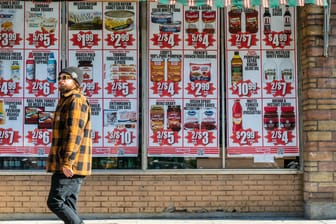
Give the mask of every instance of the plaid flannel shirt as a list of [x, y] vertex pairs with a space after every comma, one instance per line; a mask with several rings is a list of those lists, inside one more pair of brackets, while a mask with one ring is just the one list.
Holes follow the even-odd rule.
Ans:
[[86, 176], [91, 174], [92, 164], [92, 150], [91, 127], [91, 108], [85, 96], [78, 90], [74, 90], [63, 95], [58, 102], [54, 116], [52, 139], [52, 144], [47, 161], [46, 168], [47, 172], [62, 172], [63, 167], [71, 168], [74, 174]]

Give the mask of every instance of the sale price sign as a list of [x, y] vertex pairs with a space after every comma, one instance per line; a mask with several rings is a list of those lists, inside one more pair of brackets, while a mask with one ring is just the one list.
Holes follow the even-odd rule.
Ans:
[[46, 31], [35, 31], [34, 33], [30, 33], [28, 34], [28, 38], [25, 40], [29, 41], [29, 45], [32, 45], [36, 47], [37, 48], [48, 48], [54, 46], [57, 40], [54, 33], [50, 33]]
[[161, 130], [154, 132], [152, 136], [150, 137], [152, 138], [154, 143], [157, 143], [162, 146], [165, 145], [172, 145], [178, 143], [180, 137], [177, 132], [170, 130], [161, 129]]
[[81, 49], [87, 48], [90, 49], [95, 46], [98, 46], [99, 41], [101, 40], [98, 36], [98, 34], [94, 34], [90, 31], [84, 32], [85, 31], [80, 31], [80, 32], [76, 34], [72, 34], [72, 38], [69, 40], [73, 42], [73, 46], [77, 46]]
[[98, 82], [93, 82], [90, 80], [83, 80], [83, 82], [81, 86], [85, 95], [91, 97], [91, 96], [99, 94], [99, 90], [101, 89]]
[[213, 46], [215, 41], [216, 41], [213, 34], [210, 34], [202, 32], [195, 32], [197, 33], [188, 34], [187, 39], [186, 37], [187, 44], [188, 46], [192, 46], [196, 49], [206, 49], [211, 46]]
[[0, 144], [3, 145], [13, 145], [14, 143], [18, 143], [21, 136], [20, 136], [18, 131], [16, 131], [11, 128], [8, 129], [0, 128]]
[[231, 139], [232, 139], [234, 143], [238, 143], [241, 146], [250, 146], [256, 143], [258, 143], [261, 136], [258, 133], [258, 131], [255, 131], [250, 128], [246, 129], [242, 129], [238, 131], [233, 132]]
[[179, 90], [181, 89], [178, 84], [178, 82], [167, 81], [164, 81], [160, 82], [153, 82], [153, 86], [150, 88], [152, 89], [154, 94], [158, 94], [160, 96], [166, 96], [170, 97], [179, 94]]
[[260, 89], [258, 86], [258, 84], [254, 82], [254, 83], [249, 80], [245, 80], [241, 81], [241, 80], [236, 83], [233, 83], [233, 84], [230, 89], [231, 90], [233, 95], [236, 95], [240, 97], [250, 97], [255, 94], [258, 94], [258, 90]]
[[111, 143], [115, 145], [113, 146], [121, 146], [121, 145], [125, 146], [130, 145], [133, 143], [134, 143], [135, 135], [133, 131], [128, 130], [125, 128], [120, 129], [118, 128], [114, 128], [113, 131], [107, 133], [109, 134], [105, 137], [108, 139], [108, 143]]
[[51, 83], [46, 80], [36, 80], [34, 81], [27, 81], [27, 85], [28, 84], [26, 88], [27, 89], [29, 94], [33, 94], [37, 97], [44, 96], [48, 96], [55, 93], [56, 87], [55, 88], [55, 83]]
[[106, 39], [104, 40], [106, 41], [108, 46], [112, 46], [112, 47], [117, 49], [118, 48], [126, 49], [129, 46], [133, 46], [135, 39], [131, 33], [127, 32], [123, 31], [125, 32], [114, 32], [110, 34], [108, 34]]
[[98, 144], [100, 139], [101, 139], [101, 137], [98, 131], [92, 131], [91, 133], [92, 143], [94, 144]]
[[44, 145], [45, 146], [50, 144], [51, 142], [52, 134], [50, 130], [46, 129], [35, 129], [33, 130], [28, 132], [28, 135], [25, 137], [27, 138], [29, 143], [32, 143], [37, 146], [42, 145]]
[[206, 96], [214, 94], [215, 89], [216, 89], [213, 84], [206, 81], [195, 81], [188, 84], [186, 88], [188, 94], [192, 95], [196, 97], [206, 97]]
[[186, 138], [188, 143], [191, 143], [195, 145], [193, 146], [206, 146], [214, 142], [215, 137], [213, 132], [210, 132], [206, 130], [202, 130], [196, 129], [192, 131], [190, 131], [188, 132]]
[[284, 33], [284, 31], [278, 32], [273, 31], [269, 34], [265, 34], [265, 38], [262, 40], [264, 41], [266, 46], [269, 46], [273, 48], [274, 49], [279, 48], [283, 48], [291, 45], [292, 37], [291, 39], [290, 34]]
[[125, 97], [129, 95], [133, 94], [136, 89], [133, 83], [125, 81], [120, 81], [114, 80], [111, 82], [109, 82], [106, 88], [108, 94], [111, 94], [116, 97]]
[[0, 34], [0, 47], [4, 48], [6, 47], [11, 48], [15, 46], [16, 45], [20, 45], [20, 41], [24, 40], [20, 37], [20, 33], [16, 33], [12, 31], [1, 31]]
[[265, 89], [267, 94], [272, 94], [274, 97], [279, 96], [285, 96], [291, 94], [294, 88], [290, 82], [286, 82], [283, 80], [273, 80], [272, 82], [268, 82], [266, 85]]
[[292, 132], [292, 131], [281, 128], [283, 129], [275, 129], [271, 131], [268, 131], [266, 136], [264, 137], [266, 138], [268, 143], [272, 143], [275, 145], [286, 145], [293, 142], [293, 138], [295, 137]]
[[252, 47], [258, 46], [257, 45], [257, 43], [259, 40], [256, 35], [257, 34], [253, 34], [245, 32], [240, 32], [236, 34], [231, 34], [231, 36], [229, 39], [230, 43], [231, 41], [231, 46], [234, 46], [238, 48], [239, 49], [249, 49]]
[[12, 96], [18, 94], [19, 94], [20, 89], [22, 89], [22, 87], [20, 87], [19, 83], [12, 80], [6, 80], [0, 79], [0, 96]]
[[178, 34], [170, 32], [161, 32], [157, 34], [153, 34], [153, 36], [151, 39], [152, 43], [154, 46], [158, 46], [161, 49], [171, 49], [175, 47], [180, 45], [181, 39]]

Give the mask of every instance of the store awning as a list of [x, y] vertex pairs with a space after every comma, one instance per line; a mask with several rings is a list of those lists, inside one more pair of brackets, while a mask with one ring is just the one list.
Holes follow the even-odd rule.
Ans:
[[217, 7], [222, 7], [233, 6], [241, 8], [246, 7], [260, 6], [273, 8], [278, 6], [281, 5], [287, 5], [291, 7], [299, 6], [303, 6], [306, 4], [312, 4], [320, 6], [327, 6], [328, 4], [328, 0], [160, 0], [158, 1], [162, 4], [172, 4], [179, 3], [185, 5], [194, 6], [209, 5]]

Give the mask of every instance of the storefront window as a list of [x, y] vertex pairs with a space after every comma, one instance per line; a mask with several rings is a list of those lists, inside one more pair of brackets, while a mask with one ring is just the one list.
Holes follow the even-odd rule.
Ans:
[[[273, 8], [256, 7], [248, 8], [202, 6], [166, 5], [155, 2], [108, 2], [104, 1], [88, 2], [69, 1], [65, 2], [11, 1], [1, 1], [0, 6], [1, 35], [9, 38], [0, 41], [0, 168], [5, 170], [20, 169], [44, 169], [51, 142], [53, 115], [58, 99], [56, 77], [60, 69], [68, 65], [77, 66], [84, 72], [83, 90], [89, 99], [92, 109], [93, 168], [100, 170], [127, 169], [243, 169], [265, 168], [274, 169], [298, 168], [299, 164], [299, 134], [298, 109], [296, 12], [294, 7], [281, 6]], [[142, 158], [147, 158], [144, 168]]]

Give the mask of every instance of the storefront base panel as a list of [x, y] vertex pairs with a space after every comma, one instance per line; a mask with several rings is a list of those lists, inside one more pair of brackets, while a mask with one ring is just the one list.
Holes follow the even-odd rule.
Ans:
[[[254, 213], [303, 214], [303, 177], [301, 173], [293, 174], [224, 174], [220, 173], [206, 174], [198, 173], [173, 174], [169, 173], [147, 174], [113, 174], [94, 175], [86, 178], [85, 182], [82, 186], [79, 203], [80, 213], [90, 215], [98, 214], [107, 216], [115, 214], [177, 214], [181, 213], [196, 214], [235, 214]], [[1, 175], [0, 190], [0, 217], [9, 214], [25, 214], [29, 215], [40, 214], [46, 215], [51, 214], [46, 205], [46, 199], [48, 194], [51, 175], [19, 175]]]
[[336, 203], [334, 202], [306, 202], [304, 206], [305, 208], [305, 217], [307, 217], [309, 219], [336, 219]]

